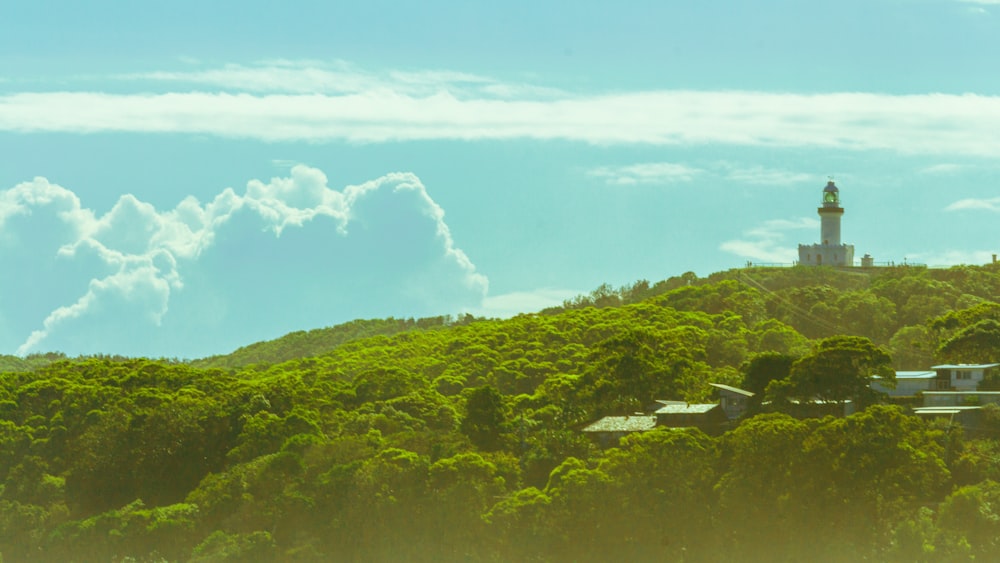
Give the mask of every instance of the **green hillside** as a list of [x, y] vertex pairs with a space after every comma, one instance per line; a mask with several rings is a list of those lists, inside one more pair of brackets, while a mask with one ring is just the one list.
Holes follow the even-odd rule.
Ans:
[[254, 364], [274, 364], [298, 358], [315, 356], [324, 354], [347, 342], [374, 336], [389, 336], [409, 331], [434, 329], [458, 323], [448, 316], [419, 319], [386, 319], [358, 320], [330, 327], [290, 333], [278, 339], [251, 344], [240, 348], [230, 354], [214, 356], [192, 361], [191, 365], [198, 367], [213, 367], [236, 368]]
[[[1000, 359], [1000, 273], [995, 266], [940, 269], [905, 267], [867, 271], [808, 268], [731, 270], [701, 279], [690, 273], [654, 284], [643, 281], [618, 289], [607, 286], [543, 312], [506, 319], [369, 320], [293, 334], [221, 356], [187, 363], [117, 358], [60, 359], [7, 369], [0, 377], [0, 549], [4, 561], [454, 561], [581, 561], [618, 559], [703, 561], [850, 560], [906, 561], [989, 558], [1000, 536], [1000, 413], [990, 408], [978, 434], [921, 419], [867, 391], [867, 375], [899, 369], [926, 369], [935, 362], [982, 362]], [[602, 416], [644, 412], [659, 398], [697, 403], [717, 400], [712, 382], [757, 391], [757, 414], [715, 430], [663, 429], [631, 435], [617, 448], [602, 450], [579, 430]], [[793, 418], [818, 390], [835, 401], [850, 399], [867, 408], [847, 418]]]

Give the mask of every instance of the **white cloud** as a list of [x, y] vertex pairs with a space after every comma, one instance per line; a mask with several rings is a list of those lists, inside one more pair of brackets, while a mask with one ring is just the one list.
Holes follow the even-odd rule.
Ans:
[[233, 64], [214, 69], [140, 73], [118, 76], [121, 80], [142, 82], [186, 84], [216, 88], [239, 92], [303, 94], [330, 94], [337, 95], [384, 91], [413, 96], [427, 96], [446, 90], [457, 95], [484, 95], [488, 97], [507, 98], [521, 95], [552, 96], [559, 94], [558, 90], [524, 84], [505, 84], [490, 78], [469, 73], [441, 70], [369, 72], [345, 61], [295, 61], [278, 59], [266, 61], [251, 66]]
[[1000, 197], [984, 198], [986, 199], [971, 198], [963, 199], [952, 203], [945, 208], [946, 211], [975, 210], [983, 210], [996, 212], [1000, 212]]
[[[488, 280], [456, 244], [444, 219], [444, 211], [430, 196], [418, 178], [410, 173], [396, 173], [338, 191], [328, 187], [326, 175], [316, 169], [296, 164], [288, 177], [249, 181], [243, 196], [228, 188], [204, 205], [192, 197], [184, 198], [173, 210], [161, 211], [129, 194], [123, 195], [109, 211], [101, 215], [82, 207], [77, 195], [40, 177], [0, 193], [0, 234], [13, 217], [45, 212], [54, 214], [61, 223], [69, 227], [70, 237], [62, 243], [53, 259], [99, 265], [97, 276], [91, 275], [83, 293], [70, 302], [56, 306], [43, 318], [33, 320], [37, 326], [16, 349], [19, 355], [43, 348], [53, 335], [103, 310], [125, 311], [120, 318], [139, 318], [158, 326], [169, 312], [172, 293], [185, 288], [185, 275], [239, 213], [245, 223], [248, 217], [278, 238], [289, 228], [299, 228], [319, 218], [328, 219], [343, 238], [347, 235], [359, 212], [380, 214], [380, 209], [367, 209], [369, 199], [378, 192], [394, 200], [401, 194], [410, 194], [405, 201], [394, 203], [406, 215], [420, 217], [431, 225], [429, 243], [416, 249], [431, 253], [429, 266], [418, 266], [427, 289], [415, 282], [413, 295], [434, 300], [444, 291], [454, 297], [471, 296], [474, 303], [481, 303], [488, 290]], [[376, 234], [376, 242], [388, 236], [419, 236], [411, 232]], [[456, 280], [460, 287], [454, 287], [442, 275]], [[45, 262], [45, 256], [37, 256], [35, 262]], [[4, 309], [15, 306], [8, 300]]]
[[613, 167], [604, 166], [588, 170], [588, 175], [603, 179], [609, 185], [662, 184], [666, 183], [687, 182], [703, 172], [702, 170], [681, 164], [662, 162], [655, 162]]
[[695, 177], [708, 174], [715, 175], [727, 181], [770, 186], [784, 186], [813, 183], [817, 180], [815, 174], [811, 174], [766, 168], [762, 166], [741, 166], [724, 161], [715, 163], [708, 170], [680, 163], [659, 162], [641, 163], [625, 166], [601, 166], [587, 171], [588, 175], [603, 179], [610, 185], [662, 184], [693, 181]]
[[[199, 71], [146, 73], [132, 77], [155, 87], [182, 86], [181, 91], [135, 94], [66, 91], [24, 92], [0, 96], [0, 130], [23, 132], [98, 132], [187, 133], [275, 141], [288, 140], [378, 142], [414, 140], [557, 139], [599, 144], [699, 145], [713, 143], [750, 146], [797, 146], [855, 150], [883, 149], [907, 153], [994, 156], [1000, 151], [1000, 96], [935, 94], [899, 95], [860, 93], [795, 94], [742, 91], [659, 91], [575, 95], [532, 85], [503, 83], [490, 78], [447, 71], [369, 73], [345, 64], [278, 61], [254, 67], [233, 66]], [[213, 92], [197, 91], [198, 86], [211, 88]], [[780, 173], [771, 180], [788, 181]]]
[[725, 176], [728, 180], [752, 184], [778, 186], [813, 183], [816, 179], [816, 175], [776, 169], [769, 169], [761, 166], [739, 167], [723, 164], [726, 169]]
[[797, 247], [783, 246], [786, 242], [786, 232], [807, 229], [817, 229], [820, 224], [817, 220], [810, 218], [802, 218], [794, 220], [788, 220], [780, 219], [767, 221], [756, 227], [745, 232], [743, 238], [727, 241], [720, 245], [720, 249], [758, 263], [792, 263], [798, 259]]
[[955, 0], [956, 2], [969, 5], [971, 5], [964, 11], [977, 17], [982, 16], [991, 16], [991, 11], [984, 6], [990, 7], [1000, 5], [1000, 0]]
[[130, 264], [112, 275], [102, 279], [91, 279], [88, 291], [73, 304], [57, 308], [44, 319], [42, 329], [32, 331], [24, 343], [19, 346], [16, 353], [23, 355], [38, 349], [52, 333], [58, 330], [64, 323], [84, 316], [100, 305], [112, 300], [120, 300], [132, 306], [132, 314], [144, 315], [152, 324], [159, 325], [163, 317], [167, 312], [171, 286], [170, 278], [176, 279], [176, 273], [166, 276], [148, 261], [141, 258], [133, 261], [140, 264]]
[[911, 253], [906, 256], [906, 261], [913, 263], [921, 263], [933, 267], [952, 266], [966, 264], [986, 264], [992, 262], [992, 252], [987, 250], [943, 250], [945, 251], [923, 252], [919, 252]]
[[531, 291], [521, 291], [486, 297], [481, 307], [472, 311], [473, 315], [497, 318], [508, 318], [521, 313], [537, 312], [546, 308], [560, 305], [566, 300], [588, 292], [576, 290], [543, 288]]
[[960, 171], [964, 168], [962, 165], [950, 163], [942, 163], [924, 167], [918, 170], [918, 173], [925, 174], [939, 175], [952, 174]]

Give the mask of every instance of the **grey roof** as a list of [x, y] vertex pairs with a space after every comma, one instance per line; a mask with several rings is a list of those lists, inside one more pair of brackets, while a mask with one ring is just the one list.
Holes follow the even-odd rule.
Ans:
[[662, 408], [656, 411], [656, 414], [704, 414], [715, 408], [720, 406], [716, 403], [712, 403], [708, 404], [674, 404], [666, 405]]
[[982, 406], [976, 405], [969, 406], [956, 406], [924, 407], [919, 407], [914, 409], [914, 413], [918, 415], [931, 414], [957, 414], [963, 411], [977, 410], [982, 409]]
[[934, 378], [938, 375], [933, 371], [896, 371], [895, 374], [897, 379], [927, 379]]
[[[929, 379], [936, 378], [937, 374], [933, 371], [896, 371], [895, 376], [897, 380]], [[872, 379], [881, 379], [881, 377], [873, 374]]]
[[798, 405], [800, 404], [807, 405], [838, 405], [842, 404], [847, 405], [851, 404], [854, 401], [850, 400], [840, 401], [833, 400], [813, 399], [789, 399], [790, 403]]
[[656, 416], [638, 415], [636, 416], [607, 416], [585, 427], [582, 431], [587, 432], [634, 432], [652, 430], [656, 425]]
[[1000, 395], [1000, 391], [989, 391], [970, 390], [966, 391], [924, 391], [923, 395], [959, 396], [982, 396], [980, 395], [993, 396]]
[[914, 414], [919, 415], [950, 415], [959, 414], [961, 410], [954, 408], [918, 408], [914, 410]]
[[713, 383], [708, 384], [720, 390], [724, 390], [743, 395], [747, 397], [751, 397], [755, 395], [754, 393], [746, 390], [730, 386], [723, 384]]
[[985, 369], [1000, 366], [1000, 363], [990, 363], [988, 364], [946, 364], [934, 366], [930, 369], [972, 370], [975, 369]]

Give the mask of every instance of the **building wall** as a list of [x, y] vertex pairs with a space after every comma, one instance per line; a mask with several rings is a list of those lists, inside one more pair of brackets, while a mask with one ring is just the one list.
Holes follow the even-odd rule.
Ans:
[[1000, 392], [950, 391], [952, 392], [931, 392], [923, 394], [924, 407], [944, 407], [974, 405], [1000, 404]]
[[980, 369], [963, 369], [965, 370], [951, 369], [949, 373], [951, 385], [955, 390], [966, 391], [973, 391], [978, 389], [979, 383], [984, 379], [984, 370]]
[[871, 388], [876, 391], [885, 393], [892, 397], [902, 397], [913, 396], [920, 392], [926, 391], [930, 389], [934, 380], [930, 378], [916, 378], [912, 379], [906, 378], [897, 378], [895, 388], [891, 389], [882, 385], [878, 380], [873, 380], [871, 384]]
[[844, 244], [836, 245], [832, 245], [812, 244], [814, 245], [799, 245], [799, 264], [815, 266], [820, 265], [843, 266], [853, 266], [854, 262], [854, 246]]
[[745, 412], [747, 408], [747, 397], [742, 395], [726, 391], [720, 389], [720, 403], [728, 419], [731, 420], [741, 417]]
[[[838, 207], [829, 209], [820, 208], [819, 212], [821, 219], [821, 235], [820, 244], [835, 247], [841, 245], [840, 224], [841, 215], [844, 211]], [[835, 208], [839, 213], [834, 211]]]

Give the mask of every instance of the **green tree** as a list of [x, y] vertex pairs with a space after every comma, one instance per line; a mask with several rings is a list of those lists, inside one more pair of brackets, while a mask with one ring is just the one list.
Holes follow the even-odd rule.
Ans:
[[476, 388], [469, 392], [466, 402], [466, 412], [461, 421], [460, 428], [461, 432], [467, 436], [476, 447], [484, 451], [495, 451], [501, 449], [504, 444], [504, 436], [508, 433], [507, 417], [503, 397], [495, 387], [487, 386]]
[[900, 370], [911, 370], [923, 368], [933, 365], [935, 353], [938, 345], [934, 333], [925, 325], [915, 325], [901, 327], [890, 340], [889, 347], [896, 368]]
[[741, 366], [741, 371], [743, 376], [742, 388], [755, 394], [750, 400], [750, 407], [754, 410], [759, 408], [763, 400], [768, 385], [773, 381], [784, 381], [789, 377], [795, 358], [787, 355], [775, 352], [766, 352], [755, 355]]
[[[968, 549], [973, 560], [991, 560], [1000, 550], [1000, 484], [988, 480], [977, 484], [960, 488], [946, 498], [940, 509], [938, 517], [938, 525], [942, 532], [945, 546], [960, 553]], [[966, 544], [968, 548], [963, 549]]]
[[808, 401], [813, 400], [841, 402], [852, 400], [861, 405], [867, 405], [877, 400], [877, 395], [870, 387], [871, 377], [877, 375], [889, 386], [895, 385], [895, 374], [889, 354], [881, 348], [874, 345], [868, 338], [852, 336], [836, 336], [820, 341], [813, 353], [799, 359], [792, 365], [789, 378], [777, 384], [770, 384], [768, 392], [782, 398], [790, 397]]
[[938, 357], [941, 361], [953, 363], [980, 363], [992, 361], [1000, 350], [1000, 322], [992, 319], [985, 319], [962, 329], [938, 348]]
[[806, 560], [811, 551], [809, 523], [803, 518], [802, 493], [802, 446], [810, 430], [806, 423], [784, 414], [770, 413], [748, 419], [722, 438], [720, 459], [721, 475], [717, 482], [719, 529], [726, 531], [720, 535], [723, 552], [733, 554], [733, 561], [783, 561]]
[[713, 486], [716, 482], [717, 450], [715, 441], [697, 429], [660, 429], [655, 431], [630, 435], [623, 439], [620, 447], [609, 451], [599, 467], [614, 481], [617, 487], [616, 501], [627, 507], [629, 514], [658, 514], [656, 519], [635, 519], [628, 523], [629, 529], [624, 538], [629, 560], [666, 560], [679, 551], [693, 554], [711, 544], [711, 511], [704, 509], [714, 503]]
[[876, 405], [846, 418], [825, 418], [803, 443], [803, 455], [806, 465], [803, 482], [805, 497], [822, 509], [822, 518], [813, 525], [825, 524], [831, 529], [830, 542], [862, 547], [859, 553], [878, 554], [890, 544], [893, 525], [912, 514], [913, 508], [938, 499], [948, 486], [949, 473], [944, 462], [944, 435], [916, 416], [906, 415], [900, 406]]
[[846, 293], [837, 301], [836, 306], [840, 313], [840, 325], [848, 333], [867, 337], [877, 342], [885, 343], [895, 331], [896, 306], [886, 298], [880, 298], [868, 291]]

